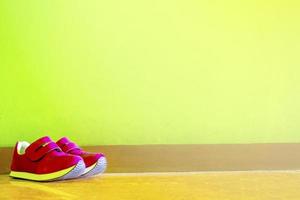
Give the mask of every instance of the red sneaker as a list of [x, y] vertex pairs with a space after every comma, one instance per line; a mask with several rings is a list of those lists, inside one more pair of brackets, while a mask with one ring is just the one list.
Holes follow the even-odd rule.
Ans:
[[67, 138], [65, 137], [64, 137], [57, 141], [58, 146], [66, 153], [70, 153], [69, 154], [81, 156], [81, 158], [83, 158], [86, 168], [83, 174], [83, 176], [90, 176], [102, 173], [105, 171], [107, 164], [106, 158], [105, 158], [104, 154], [100, 153], [92, 153], [83, 151], [81, 148]]
[[37, 181], [48, 181], [70, 179], [79, 177], [85, 170], [85, 166], [84, 162], [81, 157], [64, 153], [55, 142], [53, 142], [48, 136], [40, 138], [31, 144], [27, 142], [17, 142], [14, 151], [11, 165], [11, 169], [10, 176], [15, 178], [19, 178]]

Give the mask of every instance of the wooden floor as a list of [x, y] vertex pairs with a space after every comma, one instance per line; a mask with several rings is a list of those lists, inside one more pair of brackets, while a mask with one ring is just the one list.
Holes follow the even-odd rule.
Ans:
[[72, 199], [89, 200], [93, 199], [102, 200], [182, 200], [191, 200], [195, 199], [208, 200], [277, 200], [281, 199], [286, 200], [300, 200], [300, 172], [290, 172], [225, 172], [193, 173], [130, 174], [107, 174], [100, 176], [91, 178], [57, 182], [42, 183], [13, 179], [10, 178], [6, 175], [0, 175], [0, 200], [7, 200], [19, 199], [28, 200], [39, 200], [58, 199], [65, 200]]

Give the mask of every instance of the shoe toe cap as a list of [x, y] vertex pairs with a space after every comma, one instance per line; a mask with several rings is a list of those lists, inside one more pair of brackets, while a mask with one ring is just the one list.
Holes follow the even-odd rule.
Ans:
[[101, 157], [105, 157], [105, 155], [101, 153], [86, 153], [82, 155], [81, 155], [84, 160], [86, 167], [89, 167], [96, 163]]

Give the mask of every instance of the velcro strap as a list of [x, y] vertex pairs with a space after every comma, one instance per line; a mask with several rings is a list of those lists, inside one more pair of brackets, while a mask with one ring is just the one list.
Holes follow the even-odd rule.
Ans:
[[42, 158], [48, 153], [54, 150], [60, 150], [60, 149], [57, 144], [51, 141], [51, 142], [40, 143], [40, 145], [34, 145], [33, 147], [29, 146], [26, 150], [26, 154], [29, 159], [33, 161], [36, 161]]
[[66, 144], [71, 142], [68, 138], [64, 137], [60, 139], [57, 143], [60, 147], [64, 146]]
[[62, 148], [63, 151], [67, 153], [71, 151], [77, 149], [81, 149], [74, 143], [70, 142], [70, 143], [65, 144]]
[[52, 142], [52, 141], [49, 137], [45, 136], [46, 137], [43, 137], [30, 144], [30, 146], [26, 149], [26, 153], [30, 154], [35, 152], [36, 150], [42, 146], [47, 143]]

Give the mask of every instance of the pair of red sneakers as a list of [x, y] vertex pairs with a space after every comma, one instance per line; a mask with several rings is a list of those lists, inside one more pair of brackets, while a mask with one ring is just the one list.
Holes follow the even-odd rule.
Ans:
[[80, 147], [65, 137], [62, 138], [56, 142], [54, 142], [47, 136], [41, 138], [30, 144], [27, 142], [17, 142], [14, 151], [11, 166], [11, 170], [10, 177], [39, 181], [45, 181], [62, 180], [90, 176], [102, 173], [105, 171], [107, 162], [105, 156], [100, 153], [91, 153], [83, 151]]

